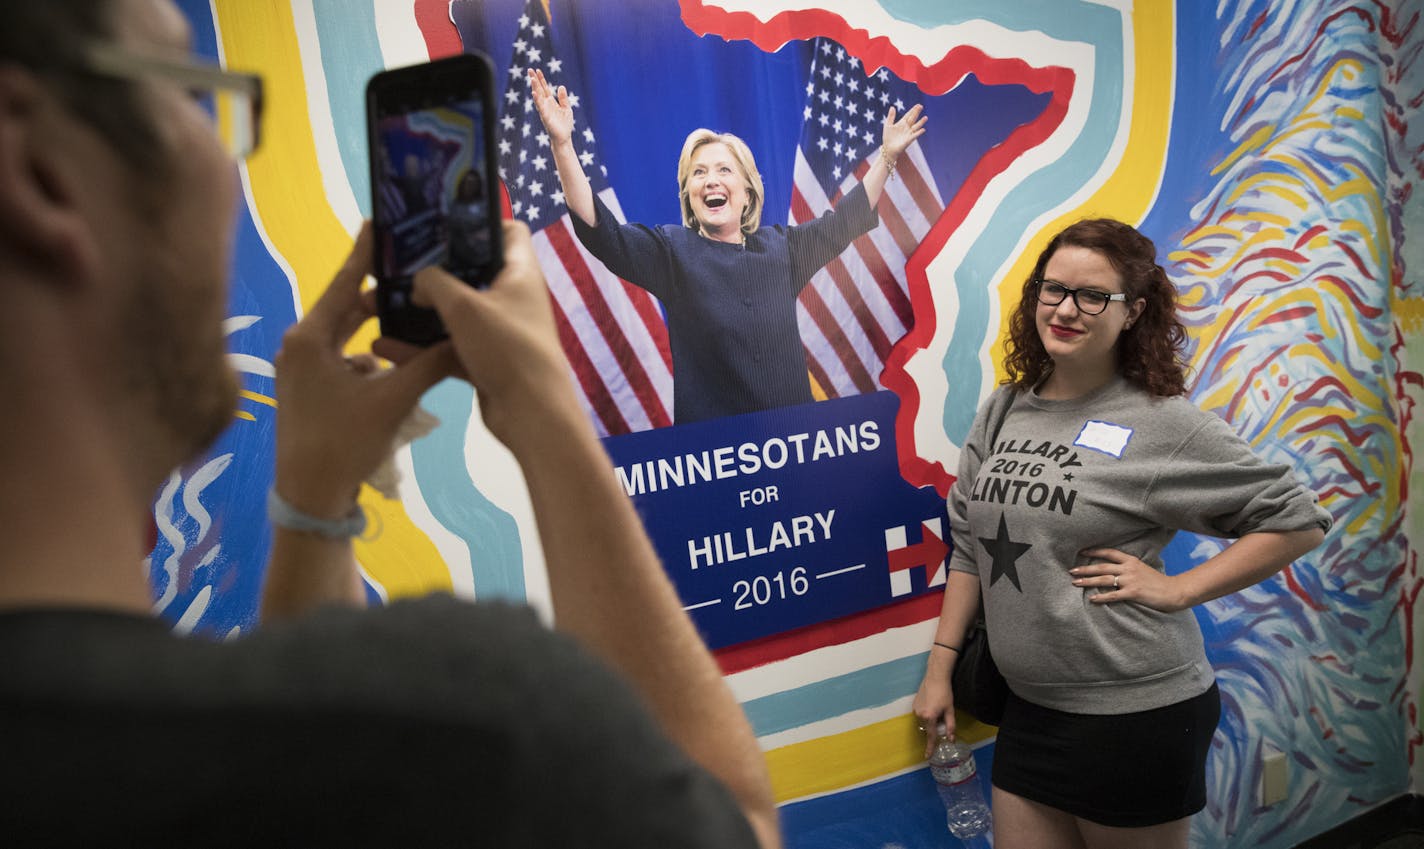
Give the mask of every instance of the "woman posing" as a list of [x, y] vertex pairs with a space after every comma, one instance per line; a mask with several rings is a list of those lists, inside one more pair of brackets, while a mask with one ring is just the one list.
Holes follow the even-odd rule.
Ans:
[[856, 188], [844, 195], [834, 210], [816, 220], [793, 226], [760, 226], [764, 187], [748, 147], [734, 135], [699, 129], [688, 136], [679, 161], [678, 182], [684, 224], [652, 227], [619, 223], [593, 192], [572, 143], [573, 115], [564, 87], [553, 90], [539, 70], [529, 71], [534, 101], [550, 141], [563, 192], [578, 238], [611, 272], [658, 297], [666, 310], [674, 377], [674, 422], [681, 423], [813, 401], [807, 367], [796, 319], [796, 298], [814, 274], [878, 222], [874, 208], [900, 154], [923, 133], [926, 120], [917, 104], [897, 121], [892, 107], [884, 122], [881, 152]]
[[[1285, 466], [1263, 463], [1222, 420], [1187, 401], [1180, 349], [1186, 334], [1175, 313], [1175, 291], [1157, 263], [1154, 243], [1129, 226], [1109, 219], [1076, 222], [1052, 239], [1038, 259], [1010, 325], [1005, 366], [1009, 378], [982, 406], [966, 442], [949, 502], [954, 547], [939, 625], [913, 710], [932, 738], [937, 723], [954, 732], [953, 694], [948, 681], [960, 643], [982, 600], [990, 645], [1011, 691], [995, 748], [993, 805], [996, 849], [1186, 847], [1191, 815], [1205, 806], [1205, 757], [1220, 715], [1220, 699], [1192, 607], [1262, 581], [1320, 543], [1331, 518]], [[1221, 553], [1178, 575], [1167, 575], [1160, 553], [1178, 530], [1236, 539]]]

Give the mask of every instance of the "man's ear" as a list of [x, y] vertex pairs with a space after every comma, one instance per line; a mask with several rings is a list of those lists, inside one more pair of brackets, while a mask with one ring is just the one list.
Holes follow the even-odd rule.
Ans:
[[74, 272], [92, 252], [92, 233], [75, 189], [82, 183], [71, 145], [63, 143], [62, 135], [77, 123], [55, 93], [32, 74], [19, 66], [0, 66], [0, 242], [11, 252], [37, 262], [57, 263]]

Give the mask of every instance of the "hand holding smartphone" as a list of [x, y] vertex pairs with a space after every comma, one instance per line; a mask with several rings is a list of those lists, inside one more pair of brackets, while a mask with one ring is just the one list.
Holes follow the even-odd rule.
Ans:
[[419, 345], [429, 345], [447, 336], [436, 312], [411, 303], [412, 277], [419, 269], [437, 264], [475, 288], [487, 286], [503, 265], [491, 62], [481, 54], [468, 53], [423, 64], [379, 72], [368, 82], [366, 103], [374, 218], [377, 308], [382, 335]]

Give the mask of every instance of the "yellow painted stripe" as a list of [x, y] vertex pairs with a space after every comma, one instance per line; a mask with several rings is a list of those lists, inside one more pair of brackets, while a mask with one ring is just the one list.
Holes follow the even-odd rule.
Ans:
[[1053, 234], [1089, 214], [1110, 216], [1129, 223], [1139, 222], [1146, 216], [1163, 173], [1169, 140], [1173, 100], [1174, 14], [1169, 4], [1137, 3], [1132, 8], [1134, 83], [1128, 141], [1118, 166], [1091, 197], [1047, 224], [1031, 238], [1025, 250], [999, 282], [1000, 327], [990, 355], [999, 381], [1008, 377], [1003, 366], [1009, 320], [1018, 301], [1022, 283], [1031, 273], [1036, 258]]
[[[924, 735], [917, 730], [915, 717], [906, 715], [882, 721], [847, 732], [774, 749], [766, 753], [766, 760], [772, 777], [773, 789], [778, 804], [870, 781], [923, 764]], [[971, 744], [992, 737], [996, 730], [960, 714], [957, 738]]]
[[1410, 336], [1417, 335], [1424, 331], [1424, 299], [1398, 299], [1391, 302], [1392, 312], [1404, 333]]
[[1221, 163], [1209, 173], [1213, 176], [1218, 176], [1229, 168], [1236, 162], [1248, 154], [1252, 154], [1259, 150], [1272, 136], [1276, 132], [1276, 128], [1273, 124], [1262, 127], [1241, 143], [1238, 147], [1225, 157]]
[[276, 403], [275, 399], [267, 395], [244, 389], [239, 392], [241, 398], [253, 401], [268, 406], [275, 407]]
[[[264, 135], [261, 148], [248, 160], [248, 173], [257, 211], [269, 239], [295, 274], [303, 313], [317, 298], [350, 249], [353, 238], [338, 221], [326, 198], [310, 122], [306, 88], [290, 4], [284, 0], [216, 0], [214, 8], [226, 58], [232, 66], [259, 71], [265, 79]], [[425, 533], [415, 526], [399, 501], [387, 501], [368, 488], [363, 488], [361, 504], [381, 530], [374, 539], [357, 542], [356, 553], [366, 571], [392, 598], [452, 588], [450, 576], [438, 552]], [[351, 343], [358, 348], [367, 348], [375, 330], [368, 328]]]

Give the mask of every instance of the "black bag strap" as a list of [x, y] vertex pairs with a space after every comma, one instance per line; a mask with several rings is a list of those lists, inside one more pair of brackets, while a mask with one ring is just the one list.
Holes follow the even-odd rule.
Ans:
[[[1006, 392], [1003, 399], [995, 399], [996, 403], [989, 409], [993, 417], [987, 429], [989, 434], [989, 445], [988, 454], [992, 455], [997, 442], [997, 438], [1017, 396], [1016, 392]], [[987, 639], [987, 633], [984, 615], [984, 602], [983, 593], [984, 589], [981, 583], [979, 609], [967, 632], [977, 628], [983, 631]]]

